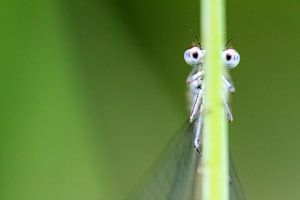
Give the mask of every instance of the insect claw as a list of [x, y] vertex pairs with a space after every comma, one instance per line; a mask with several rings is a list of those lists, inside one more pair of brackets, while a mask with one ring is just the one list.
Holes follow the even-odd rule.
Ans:
[[235, 92], [235, 87], [231, 86], [230, 88], [229, 86], [229, 91], [233, 93]]
[[199, 148], [194, 145], [194, 147], [195, 151], [198, 156], [201, 156], [201, 152], [200, 152]]
[[233, 120], [233, 116], [230, 114], [228, 114], [228, 118], [227, 116], [229, 122], [232, 122]]
[[191, 115], [189, 121], [191, 124], [195, 119], [194, 115]]

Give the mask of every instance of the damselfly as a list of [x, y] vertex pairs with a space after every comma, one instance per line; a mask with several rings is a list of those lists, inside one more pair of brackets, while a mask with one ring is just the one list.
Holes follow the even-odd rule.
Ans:
[[[187, 79], [188, 91], [190, 110], [190, 123], [195, 122], [195, 127], [194, 131], [195, 133], [194, 146], [197, 152], [200, 153], [201, 143], [202, 118], [204, 109], [203, 104], [203, 96], [205, 88], [204, 81], [204, 75], [205, 75], [203, 63], [205, 55], [205, 50], [203, 50], [199, 44], [192, 47], [186, 50], [184, 54], [184, 58], [187, 64], [189, 64], [193, 68], [190, 74]], [[239, 63], [240, 57], [236, 50], [230, 48], [223, 51], [221, 55], [225, 66], [231, 69], [236, 67]], [[224, 84], [224, 95], [223, 99], [229, 122], [233, 120], [233, 117], [227, 101], [228, 92], [234, 92], [235, 90], [233, 83], [229, 79], [222, 75], [222, 77]]]
[[[149, 174], [149, 180], [144, 183], [130, 199], [139, 200], [195, 200], [201, 191], [198, 190], [199, 184], [196, 188], [196, 179], [202, 174], [197, 170], [201, 168], [201, 147], [202, 141], [201, 137], [203, 109], [203, 96], [205, 88], [204, 81], [204, 76], [205, 76], [203, 63], [205, 55], [205, 50], [203, 50], [199, 44], [197, 44], [186, 50], [184, 54], [184, 58], [187, 64], [193, 67], [187, 79], [188, 92], [190, 109], [190, 118], [185, 127], [178, 133], [164, 153], [163, 156], [155, 166], [154, 173]], [[240, 186], [240, 181], [231, 162], [230, 169], [230, 198], [231, 200], [240, 199], [245, 199]], [[240, 57], [237, 51], [231, 48], [226, 48], [221, 54], [225, 67], [231, 69], [239, 65]], [[224, 104], [229, 121], [233, 120], [232, 114], [228, 104], [227, 97], [229, 92], [234, 92], [235, 89], [233, 84], [228, 75], [222, 77], [224, 84]]]

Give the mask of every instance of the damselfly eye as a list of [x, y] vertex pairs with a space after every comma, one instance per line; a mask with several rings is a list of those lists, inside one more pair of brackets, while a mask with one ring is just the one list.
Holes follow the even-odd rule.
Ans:
[[204, 54], [204, 50], [202, 50], [198, 47], [193, 47], [189, 49], [188, 49], [184, 52], [184, 56], [185, 62], [189, 65], [194, 66], [200, 64], [203, 60]]
[[228, 49], [222, 52], [222, 58], [225, 65], [226, 66], [231, 69], [236, 67], [239, 63], [240, 59], [240, 55], [239, 54], [236, 50], [232, 49]]

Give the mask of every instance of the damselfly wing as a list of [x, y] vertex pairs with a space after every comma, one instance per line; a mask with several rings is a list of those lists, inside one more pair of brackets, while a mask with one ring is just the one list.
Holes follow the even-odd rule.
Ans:
[[[199, 196], [201, 195], [201, 188], [200, 190], [201, 178], [201, 151], [199, 155], [193, 147], [194, 131], [194, 124], [186, 123], [185, 127], [181, 131], [177, 133], [168, 146], [163, 152], [162, 155], [154, 165], [143, 181], [139, 183], [137, 189], [129, 199], [132, 200], [200, 200]], [[246, 200], [246, 199], [237, 173], [231, 158], [230, 161], [230, 182], [228, 183], [230, 188], [230, 200]]]
[[148, 176], [145, 181], [138, 188], [133, 197], [129, 199], [136, 200], [193, 200], [195, 184], [196, 170], [199, 160], [199, 156], [195, 152], [193, 146], [193, 125], [188, 123], [172, 140], [170, 144], [164, 152], [162, 156], [159, 160], [155, 165], [153, 170]]

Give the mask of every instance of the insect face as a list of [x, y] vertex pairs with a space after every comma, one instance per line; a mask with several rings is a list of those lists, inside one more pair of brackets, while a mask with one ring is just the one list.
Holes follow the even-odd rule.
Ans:
[[186, 63], [191, 66], [195, 66], [201, 64], [203, 62], [204, 54], [204, 50], [200, 49], [200, 47], [196, 46], [195, 46], [191, 48], [186, 50], [184, 54], [184, 58]]

